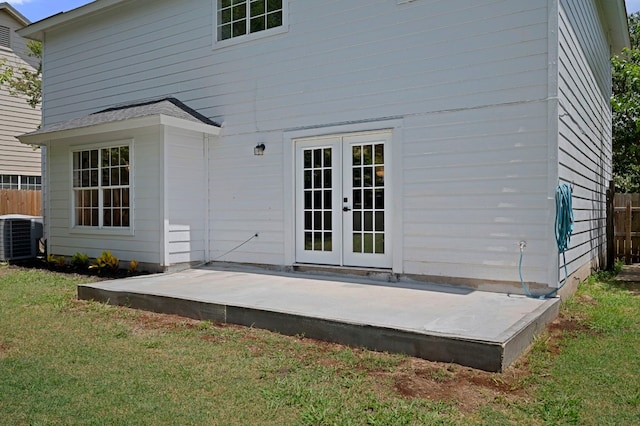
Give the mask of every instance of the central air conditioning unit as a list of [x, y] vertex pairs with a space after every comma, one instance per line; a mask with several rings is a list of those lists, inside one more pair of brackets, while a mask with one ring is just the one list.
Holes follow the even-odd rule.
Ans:
[[27, 259], [36, 258], [38, 254], [39, 240], [43, 235], [43, 226], [42, 217], [19, 215], [4, 215], [0, 217], [0, 261], [22, 260]]

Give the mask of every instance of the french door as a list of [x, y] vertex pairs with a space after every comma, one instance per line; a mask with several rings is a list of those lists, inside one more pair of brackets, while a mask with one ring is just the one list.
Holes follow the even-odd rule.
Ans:
[[389, 155], [391, 131], [348, 135], [341, 135], [295, 140], [296, 162], [296, 261], [302, 263], [387, 268], [392, 267], [390, 228], [390, 218]]

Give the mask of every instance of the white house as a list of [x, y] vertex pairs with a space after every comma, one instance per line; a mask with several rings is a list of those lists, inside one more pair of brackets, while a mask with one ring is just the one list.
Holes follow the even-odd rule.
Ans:
[[[40, 107], [33, 108], [28, 104], [26, 99], [12, 95], [4, 84], [0, 84], [0, 189], [40, 189], [41, 179], [41, 159], [40, 150], [21, 144], [17, 138], [19, 135], [36, 130], [40, 123]], [[17, 30], [31, 23], [27, 19], [8, 3], [0, 3], [0, 63], [13, 68], [16, 73], [22, 68], [33, 72], [38, 65], [37, 58], [29, 57], [25, 39], [17, 34]]]
[[562, 183], [572, 184], [575, 228], [566, 258], [569, 273], [581, 279], [597, 266], [605, 248], [605, 191], [611, 176], [610, 56], [629, 44], [624, 0], [348, 0], [182, 0], [100, 0], [27, 26], [20, 34], [44, 42], [44, 127], [21, 137], [21, 142], [46, 146], [46, 235], [49, 253], [69, 256], [81, 251], [95, 257], [107, 249], [123, 260], [134, 259], [158, 270], [215, 260], [286, 268], [313, 265], [344, 270], [387, 272], [414, 279], [450, 283], [497, 291], [518, 291], [520, 242], [526, 242], [522, 272], [525, 282], [537, 291], [555, 289], [564, 276], [554, 234], [556, 188]]

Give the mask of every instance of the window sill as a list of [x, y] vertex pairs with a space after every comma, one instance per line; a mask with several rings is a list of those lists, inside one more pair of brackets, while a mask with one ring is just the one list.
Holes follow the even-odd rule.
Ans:
[[80, 227], [79, 227], [70, 227], [70, 234], [80, 235], [103, 236], [134, 236], [134, 232], [133, 228], [115, 228], [111, 229], [107, 228]]
[[284, 25], [283, 26], [263, 31], [261, 31], [247, 35], [240, 36], [220, 41], [217, 40], [217, 36], [218, 35], [214, 34], [213, 50], [224, 48], [230, 46], [236, 45], [255, 40], [265, 38], [276, 35], [281, 34], [288, 32], [288, 27]]

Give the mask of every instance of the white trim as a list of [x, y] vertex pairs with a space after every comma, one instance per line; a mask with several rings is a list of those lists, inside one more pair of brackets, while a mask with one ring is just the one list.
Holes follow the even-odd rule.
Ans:
[[295, 166], [295, 140], [300, 139], [316, 138], [375, 133], [383, 131], [391, 131], [392, 178], [394, 187], [392, 193], [392, 200], [393, 206], [390, 216], [392, 227], [392, 272], [397, 273], [403, 273], [403, 251], [404, 241], [403, 224], [395, 218], [402, 218], [403, 204], [402, 150], [403, 136], [402, 129], [404, 120], [398, 117], [361, 122], [336, 124], [300, 129], [283, 130], [284, 161], [284, 260], [287, 265], [295, 264], [296, 237], [295, 232], [296, 221], [295, 212], [296, 207]]
[[220, 128], [215, 126], [160, 114], [150, 116], [142, 117], [119, 121], [105, 123], [65, 130], [44, 133], [28, 134], [18, 136], [18, 138], [23, 144], [46, 145], [55, 140], [87, 136], [111, 132], [131, 130], [159, 125], [163, 125], [181, 129], [203, 133], [216, 136], [220, 134]]
[[[74, 234], [97, 235], [112, 235], [131, 236], [135, 235], [135, 197], [134, 188], [135, 170], [134, 139], [126, 139], [80, 145], [72, 145], [68, 147], [68, 152], [69, 190], [70, 215], [69, 216], [69, 233]], [[93, 227], [75, 225], [76, 219], [73, 177], [73, 154], [77, 152], [91, 150], [100, 150], [106, 148], [122, 147], [126, 145], [129, 149], [129, 162], [130, 166], [129, 185], [129, 221], [130, 225], [127, 227], [105, 227], [101, 226]], [[103, 206], [102, 195], [99, 190], [99, 210], [101, 213]], [[99, 223], [101, 220], [99, 213]], [[100, 181], [100, 173], [98, 178]]]
[[211, 195], [210, 174], [209, 170], [210, 164], [210, 142], [211, 138], [207, 135], [203, 135], [203, 157], [205, 178], [206, 196], [206, 206], [204, 228], [205, 237], [204, 240], [204, 262], [207, 263], [211, 261], [210, 238], [211, 199], [213, 199]]
[[[548, 33], [547, 47], [548, 51], [547, 92], [547, 159], [548, 163], [547, 182], [547, 211], [555, 213], [555, 190], [559, 180], [559, 165], [558, 161], [559, 151], [559, 82], [560, 26], [560, 6], [558, 0], [547, 0], [548, 8]], [[540, 248], [548, 254], [546, 279], [548, 287], [557, 287], [559, 283], [558, 277], [559, 265], [559, 259], [554, 231], [554, 218], [551, 214], [547, 216], [546, 236], [545, 234], [546, 247]], [[517, 252], [514, 245], [514, 259]], [[528, 236], [523, 235], [525, 242]]]
[[115, 6], [127, 0], [101, 0], [99, 1], [94, 1], [83, 6], [78, 7], [67, 12], [57, 14], [34, 23], [18, 30], [18, 34], [23, 37], [32, 39], [42, 41], [44, 36], [45, 32], [53, 28], [67, 23], [70, 21], [100, 12], [110, 7]]
[[159, 207], [161, 214], [161, 224], [160, 228], [161, 232], [161, 254], [160, 265], [163, 267], [170, 267], [170, 235], [169, 188], [169, 178], [168, 174], [169, 168], [169, 159], [167, 154], [168, 150], [168, 129], [164, 126], [162, 133], [162, 139], [160, 145], [160, 165], [162, 180], [161, 178], [160, 199], [161, 203]]

